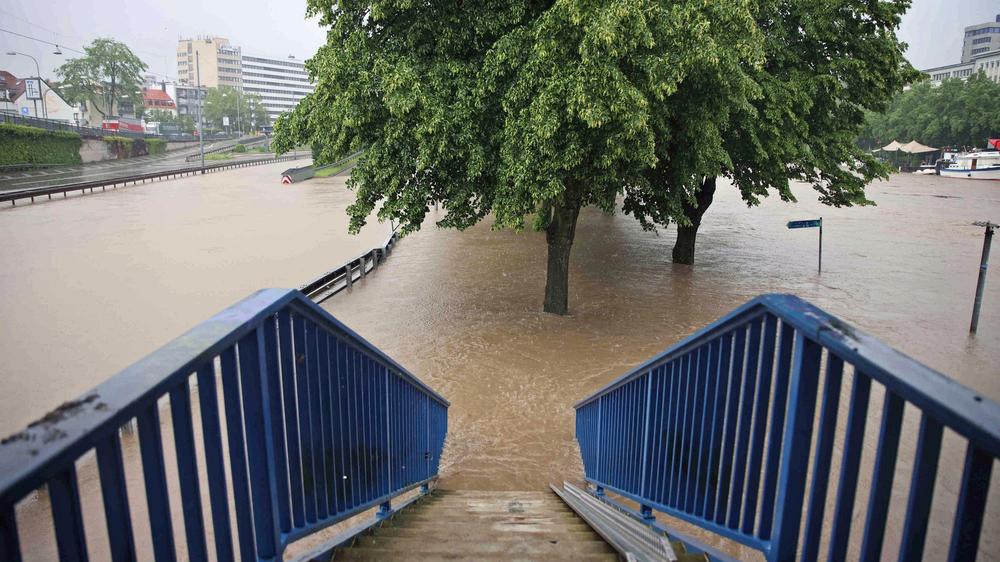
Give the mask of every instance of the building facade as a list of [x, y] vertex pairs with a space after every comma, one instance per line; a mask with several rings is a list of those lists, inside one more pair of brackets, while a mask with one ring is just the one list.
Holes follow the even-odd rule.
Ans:
[[227, 86], [234, 87], [246, 93], [259, 95], [271, 123], [256, 123], [256, 127], [271, 124], [281, 114], [294, 108], [301, 99], [314, 90], [303, 61], [292, 56], [280, 57], [244, 53], [242, 49], [231, 45], [228, 39], [220, 37], [205, 37], [194, 39], [186, 39], [178, 41], [177, 54], [178, 93], [173, 99], [177, 102], [178, 114], [184, 114], [180, 85], [192, 86], [198, 83], [198, 66], [200, 66], [200, 85], [209, 88]]
[[280, 114], [293, 109], [299, 101], [314, 90], [303, 62], [291, 56], [283, 58], [244, 54], [242, 60], [242, 84], [244, 92], [259, 95], [272, 124]]
[[955, 78], [964, 80], [981, 71], [991, 80], [1000, 83], [1000, 15], [996, 15], [996, 22], [991, 22], [965, 27], [962, 58], [960, 63], [922, 70], [929, 76], [932, 83], [938, 86], [943, 80]]
[[982, 55], [988, 53], [1000, 52], [1000, 14], [998, 14], [994, 22], [984, 23], [967, 27], [965, 29], [961, 62], [964, 63], [970, 62], [978, 55]]
[[179, 82], [193, 85], [198, 84], [199, 73], [201, 86], [213, 87], [226, 86], [238, 88], [240, 84], [241, 50], [237, 47], [233, 47], [225, 37], [205, 37], [194, 39], [183, 39], [178, 42], [177, 53], [177, 74]]
[[40, 94], [44, 99], [44, 105], [41, 99], [29, 99], [26, 90], [25, 78], [18, 78], [9, 72], [0, 70], [0, 110], [25, 116], [43, 118], [71, 123], [77, 123], [80, 119], [80, 108], [76, 105], [68, 103], [48, 82], [43, 80], [41, 84]]

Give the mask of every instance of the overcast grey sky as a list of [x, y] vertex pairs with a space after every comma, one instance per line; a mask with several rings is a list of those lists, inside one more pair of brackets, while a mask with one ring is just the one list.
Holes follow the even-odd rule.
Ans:
[[[227, 37], [246, 52], [309, 58], [324, 41], [324, 33], [315, 20], [305, 20], [305, 0], [76, 0], [4, 0], [0, 5], [0, 28], [79, 50], [96, 37], [112, 37], [125, 42], [148, 64], [151, 72], [171, 77], [176, 74], [174, 56], [177, 38], [207, 35]], [[900, 36], [910, 46], [907, 56], [918, 69], [957, 63], [961, 55], [962, 30], [966, 26], [994, 20], [1000, 12], [1000, 0], [916, 0], [904, 18]], [[28, 58], [4, 56], [5, 51], [15, 50], [34, 55], [39, 61], [43, 75], [50, 77], [54, 68], [77, 54], [63, 48], [63, 56], [52, 55], [53, 47], [0, 31], [0, 67], [20, 76], [34, 75], [34, 65]]]

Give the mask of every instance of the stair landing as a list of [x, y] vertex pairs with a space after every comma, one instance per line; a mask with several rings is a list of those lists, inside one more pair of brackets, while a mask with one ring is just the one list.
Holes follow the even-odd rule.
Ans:
[[352, 547], [336, 550], [333, 560], [533, 560], [616, 561], [618, 557], [614, 549], [609, 545], [553, 493], [546, 491], [513, 492], [436, 490], [425, 498], [401, 511], [369, 534], [358, 537]]

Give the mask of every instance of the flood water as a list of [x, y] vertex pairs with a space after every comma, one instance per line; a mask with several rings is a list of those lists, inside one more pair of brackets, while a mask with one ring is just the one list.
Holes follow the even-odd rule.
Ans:
[[[818, 204], [808, 187], [797, 186], [798, 204], [785, 204], [775, 199], [748, 210], [733, 187], [723, 184], [702, 225], [695, 267], [670, 264], [673, 228], [645, 233], [631, 217], [583, 211], [571, 260], [570, 315], [562, 318], [540, 312], [545, 268], [544, 235], [490, 230], [488, 222], [463, 232], [436, 229], [432, 223], [400, 242], [384, 268], [324, 304], [325, 308], [451, 400], [449, 434], [442, 466], [442, 485], [451, 488], [524, 490], [582, 476], [574, 435], [572, 404], [646, 359], [761, 293], [781, 292], [797, 294], [992, 399], [1000, 401], [1000, 280], [994, 271], [988, 283], [978, 337], [967, 333], [984, 233], [970, 222], [1000, 218], [1000, 184], [903, 175], [868, 188], [878, 207], [835, 210]], [[343, 210], [352, 199], [339, 177], [286, 187], [276, 184], [282, 164], [147, 185], [84, 198], [0, 210], [0, 291], [0, 433], [10, 433], [64, 400], [70, 400], [208, 316], [263, 286], [296, 286], [382, 240], [388, 229], [373, 222], [359, 237], [347, 236]], [[981, 559], [1000, 559], [998, 503], [995, 482], [988, 502]], [[823, 273], [816, 273], [816, 230], [786, 230], [787, 220], [824, 218]], [[939, 476], [938, 495], [954, 503], [964, 449]], [[928, 559], [943, 558], [948, 545], [929, 540]], [[933, 521], [931, 533], [947, 531], [948, 521]], [[906, 501], [905, 482], [893, 497]], [[877, 415], [867, 432], [877, 438]], [[855, 529], [865, 521], [862, 513], [855, 515]]]
[[280, 171], [302, 162], [287, 162], [159, 182], [16, 207], [0, 208], [0, 408], [0, 434], [8, 435], [65, 401], [70, 400], [219, 311], [264, 287], [297, 287], [382, 242], [390, 229], [377, 223], [357, 237], [347, 236], [344, 210], [354, 196], [344, 188], [345, 177], [332, 177], [289, 186], [280, 185]]

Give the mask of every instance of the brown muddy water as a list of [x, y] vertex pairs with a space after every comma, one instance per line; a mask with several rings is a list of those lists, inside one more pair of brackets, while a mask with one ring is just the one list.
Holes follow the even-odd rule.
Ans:
[[[646, 233], [628, 215], [607, 216], [590, 208], [581, 215], [571, 261], [570, 316], [557, 317], [540, 313], [545, 267], [545, 238], [537, 233], [493, 232], [486, 223], [462, 233], [436, 229], [432, 223], [400, 243], [384, 268], [323, 306], [452, 401], [441, 485], [450, 488], [529, 490], [582, 475], [573, 432], [573, 402], [760, 293], [796, 293], [994, 400], [1000, 400], [1000, 280], [994, 271], [988, 283], [978, 337], [967, 336], [983, 233], [969, 222], [1000, 218], [1000, 184], [903, 175], [868, 188], [878, 207], [836, 210], [818, 204], [808, 187], [796, 187], [797, 205], [771, 200], [748, 210], [732, 187], [723, 185], [704, 221], [694, 268], [669, 263], [674, 229]], [[0, 290], [0, 434], [12, 432], [64, 400], [73, 398], [201, 320], [262, 286], [295, 286], [382, 240], [387, 229], [373, 223], [359, 238], [346, 235], [343, 210], [352, 199], [339, 177], [285, 187], [276, 184], [279, 165], [184, 179], [110, 193], [0, 211]], [[935, 491], [935, 505], [955, 505], [963, 449], [945, 439], [946, 454]], [[906, 500], [916, 418], [908, 409], [893, 502]], [[998, 486], [993, 483], [980, 558], [1000, 559]], [[816, 230], [786, 230], [787, 220], [824, 217], [823, 274], [816, 274]], [[927, 559], [944, 559], [950, 514], [932, 520]], [[43, 526], [47, 501], [38, 497], [21, 506], [18, 518]], [[876, 392], [868, 428], [868, 459], [876, 441], [881, 401]], [[94, 474], [80, 468], [84, 501], [100, 501]], [[52, 559], [51, 531], [42, 534], [29, 559]], [[129, 496], [141, 498], [141, 476], [132, 464]], [[885, 552], [894, 552], [899, 533], [890, 525]], [[133, 440], [125, 435], [126, 458], [138, 462]], [[864, 513], [857, 512], [853, 529], [864, 524]], [[97, 522], [87, 533], [100, 535]]]

